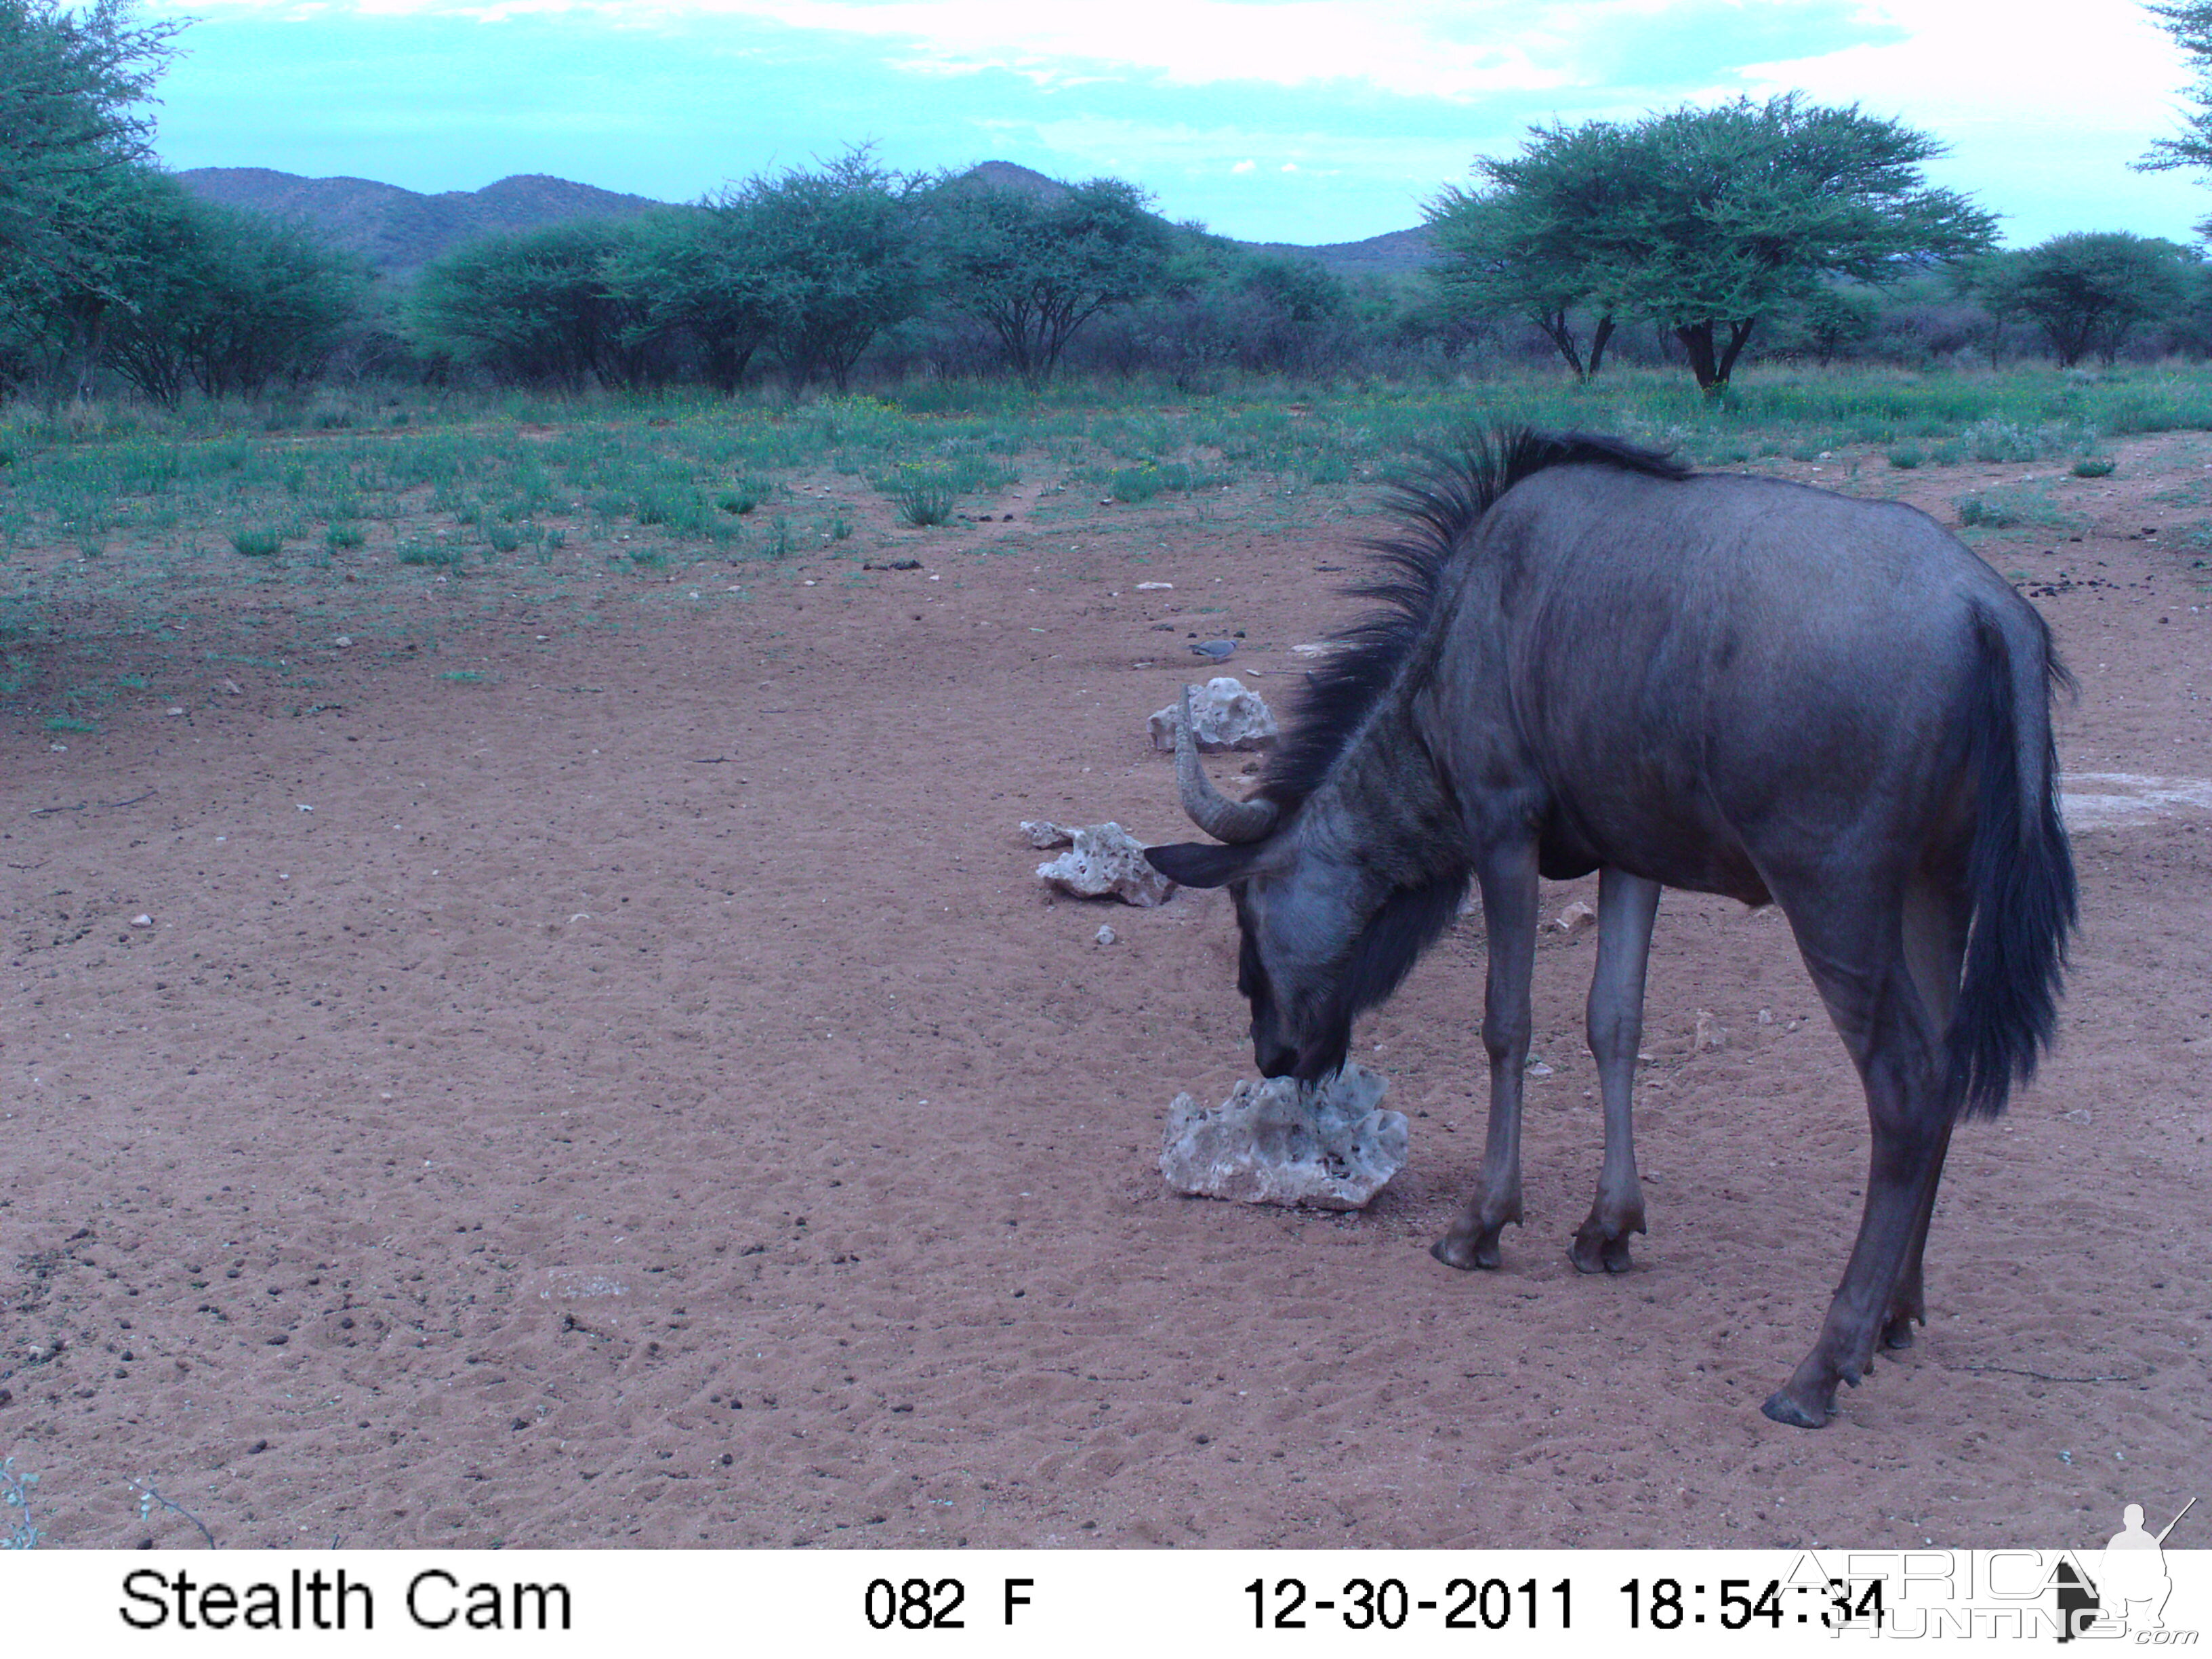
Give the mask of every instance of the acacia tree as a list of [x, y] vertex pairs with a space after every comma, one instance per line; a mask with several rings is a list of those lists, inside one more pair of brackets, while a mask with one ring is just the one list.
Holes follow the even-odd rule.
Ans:
[[2071, 367], [2092, 352], [2112, 362], [2136, 327], [2173, 311], [2182, 302], [2185, 276], [2195, 264], [2187, 250], [2172, 242], [2123, 233], [2075, 233], [2055, 237], [2033, 249], [2004, 252], [1975, 263], [1963, 276], [1961, 285], [1996, 317], [2023, 313], [2043, 331], [2060, 368]]
[[[1434, 269], [1451, 308], [1472, 317], [1522, 314], [1547, 335], [1579, 380], [1596, 375], [1616, 323], [1617, 295], [1599, 289], [1605, 271], [1590, 259], [1589, 228], [1619, 222], [1626, 205], [1617, 198], [1629, 174], [1618, 162], [1628, 130], [1599, 124], [1578, 129], [1533, 129], [1528, 148], [1518, 157], [1479, 159], [1474, 167], [1488, 187], [1473, 191], [1449, 186], [1425, 206], [1438, 258]], [[1594, 317], [1586, 361], [1576, 319], [1577, 312]]]
[[[2158, 18], [2185, 54], [2197, 77], [2188, 94], [2198, 106], [2176, 136], [2154, 141], [2148, 152], [2134, 165], [2139, 171], [2165, 171], [2185, 167], [2212, 168], [2212, 0], [2173, 0], [2173, 3], [2148, 3], [2144, 9]], [[2212, 226], [2199, 226], [2201, 235]]]
[[143, 107], [174, 53], [170, 43], [183, 21], [137, 22], [127, 0], [100, 0], [79, 9], [58, 0], [0, 0], [0, 330], [9, 348], [0, 371], [20, 380], [43, 346], [82, 373], [96, 352], [105, 312], [115, 302], [121, 250], [113, 192], [150, 161], [153, 122]]
[[861, 147], [815, 170], [793, 169], [775, 179], [760, 176], [708, 198], [709, 209], [730, 216], [733, 234], [744, 239], [767, 322], [766, 338], [794, 392], [824, 377], [842, 392], [855, 363], [881, 331], [915, 314], [922, 301], [922, 265], [913, 212], [919, 181], [878, 167], [868, 148]]
[[655, 378], [658, 341], [641, 328], [639, 306], [611, 286], [605, 271], [628, 234], [625, 227], [605, 221], [576, 221], [519, 234], [486, 237], [458, 248], [427, 267], [418, 280], [410, 305], [413, 331], [432, 350], [514, 379], [548, 382], [574, 390], [589, 382], [629, 386]]
[[1170, 240], [1167, 227], [1146, 210], [1145, 193], [1121, 180], [1098, 178], [1051, 196], [964, 179], [940, 185], [928, 211], [947, 304], [988, 325], [999, 338], [1014, 370], [1034, 389], [1049, 380], [1067, 343], [1082, 327], [1106, 311], [1135, 302], [1160, 289], [1168, 267]]
[[[1805, 105], [1792, 93], [1756, 105], [1746, 98], [1710, 110], [1683, 108], [1629, 125], [1600, 122], [1533, 131], [1528, 152], [1506, 163], [1480, 163], [1492, 187], [1474, 198], [1487, 204], [1469, 221], [1472, 246], [1497, 226], [1488, 242], [1505, 282], [1563, 305], [1589, 303], [1604, 317], [1637, 313], [1672, 330], [1703, 390], [1723, 388], [1762, 316], [1813, 298], [1825, 277], [1885, 282], [1923, 262], [1974, 252], [1990, 246], [1994, 222], [1960, 196], [1924, 185], [1919, 165], [1942, 152], [1931, 137], [1857, 110]], [[1519, 276], [1511, 272], [1516, 254], [1529, 261]]]
[[737, 392], [748, 367], [775, 325], [769, 271], [745, 204], [741, 201], [662, 210], [637, 219], [603, 264], [608, 290], [629, 306], [633, 319], [627, 325], [634, 340], [661, 340], [680, 333], [696, 349], [706, 379], [725, 394]]
[[362, 311], [370, 278], [365, 265], [303, 226], [191, 198], [166, 175], [149, 178], [131, 214], [132, 268], [109, 325], [106, 354], [113, 365], [152, 399], [173, 407], [188, 383], [207, 397], [257, 396], [278, 381], [300, 382], [318, 374]]

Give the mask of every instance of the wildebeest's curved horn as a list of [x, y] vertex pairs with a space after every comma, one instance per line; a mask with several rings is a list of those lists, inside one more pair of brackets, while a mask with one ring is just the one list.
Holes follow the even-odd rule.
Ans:
[[1191, 690], [1187, 684], [1182, 690], [1176, 741], [1177, 775], [1183, 809], [1200, 829], [1220, 842], [1233, 844], [1250, 843], [1264, 838], [1274, 826], [1279, 812], [1277, 804], [1268, 799], [1235, 800], [1221, 793], [1212, 784], [1200, 763], [1192, 723]]

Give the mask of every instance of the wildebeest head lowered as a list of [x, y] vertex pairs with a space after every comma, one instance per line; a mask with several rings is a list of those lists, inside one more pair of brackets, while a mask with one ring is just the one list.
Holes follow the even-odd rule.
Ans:
[[1658, 455], [1607, 439], [1522, 432], [1481, 444], [1403, 491], [1382, 613], [1344, 637], [1248, 801], [1230, 800], [1206, 781], [1184, 724], [1177, 764], [1184, 808], [1217, 842], [1153, 848], [1147, 857], [1179, 884], [1231, 888], [1242, 933], [1239, 978], [1262, 1072], [1316, 1079], [1343, 1064], [1355, 1014], [1387, 997], [1454, 916], [1472, 878], [1481, 889], [1490, 951], [1483, 1036], [1491, 1066], [1491, 1109], [1481, 1187], [1434, 1254], [1454, 1267], [1496, 1267], [1502, 1227], [1522, 1218], [1518, 1133], [1539, 882], [1600, 872], [1600, 931], [1587, 1027], [1605, 1101], [1606, 1152], [1596, 1200], [1570, 1253], [1583, 1271], [1623, 1271], [1644, 1212], [1632, 1152], [1631, 1100], [1651, 927], [1664, 885], [1778, 904], [1862, 1079], [1872, 1123], [1872, 1163], [1860, 1233], [1818, 1343], [1764, 1409], [1779, 1422], [1816, 1427], [1883, 1341], [1901, 1347], [1924, 1316], [1921, 1255], [1954, 1120], [1997, 1113], [2051, 1039], [2076, 886], [2057, 803], [2048, 697], [2063, 677], [2039, 615], [1959, 542], [1915, 510], [1741, 475], [1696, 475]]

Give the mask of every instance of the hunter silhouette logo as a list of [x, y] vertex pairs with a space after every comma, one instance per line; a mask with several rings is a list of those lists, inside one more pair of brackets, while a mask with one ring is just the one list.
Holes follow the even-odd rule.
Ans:
[[2164, 1540], [2197, 1501], [2193, 1495], [2165, 1528], [2154, 1535], [2144, 1529], [2142, 1507], [2130, 1504], [2123, 1510], [2123, 1529], [2106, 1544], [2093, 1579], [2076, 1571], [2071, 1560], [2061, 1562], [2053, 1576], [2063, 1628], [2057, 1641], [2069, 1643], [2103, 1622], [2109, 1626], [2099, 1635], [2159, 1632], [2166, 1629], [2161, 1616], [2172, 1587], [2161, 1550]]

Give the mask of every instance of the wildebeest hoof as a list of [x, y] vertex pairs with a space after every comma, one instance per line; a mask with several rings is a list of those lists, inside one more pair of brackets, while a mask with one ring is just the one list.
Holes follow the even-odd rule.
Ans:
[[1914, 1345], [1913, 1325], [1927, 1323], [1926, 1303], [1916, 1288], [1908, 1293], [1900, 1293], [1893, 1297], [1885, 1318], [1880, 1338], [1882, 1346], [1893, 1350], [1908, 1348]]
[[1461, 1270], [1498, 1269], [1502, 1262], [1498, 1231], [1493, 1231], [1471, 1238], [1463, 1238], [1457, 1234], [1449, 1235], [1431, 1247], [1431, 1255], [1439, 1261]]
[[1810, 1409], [1790, 1395], [1786, 1389], [1772, 1394], [1761, 1407], [1763, 1415], [1778, 1423], [1804, 1429], [1816, 1429], [1825, 1426], [1829, 1414], [1826, 1410], [1816, 1412]]
[[1586, 1224], [1576, 1235], [1569, 1253], [1571, 1262], [1579, 1272], [1588, 1274], [1605, 1273], [1620, 1274], [1630, 1271], [1632, 1266], [1627, 1234], [1610, 1238], [1600, 1229]]

